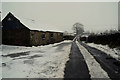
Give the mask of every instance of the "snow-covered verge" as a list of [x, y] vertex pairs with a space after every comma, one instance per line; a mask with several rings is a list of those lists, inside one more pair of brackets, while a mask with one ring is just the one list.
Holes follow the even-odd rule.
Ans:
[[108, 74], [106, 73], [108, 72], [106, 72], [102, 69], [100, 65], [94, 58], [87, 50], [87, 49], [82, 46], [82, 44], [81, 46], [77, 40], [76, 43], [84, 58], [89, 70], [89, 74], [91, 75], [91, 78], [109, 78]]
[[34, 47], [30, 47], [14, 46], [2, 45], [2, 77], [5, 78], [63, 78], [64, 76], [64, 71], [65, 65], [69, 58], [70, 49], [71, 47], [71, 42], [73, 41], [64, 41], [62, 42], [48, 45], [42, 46]]
[[86, 44], [92, 47], [96, 48], [104, 52], [108, 55], [112, 57], [112, 58], [116, 58], [115, 59], [120, 61], [120, 47], [119, 49], [117, 48], [113, 48], [113, 49], [108, 46], [109, 45], [104, 45], [91, 43], [88, 43]]

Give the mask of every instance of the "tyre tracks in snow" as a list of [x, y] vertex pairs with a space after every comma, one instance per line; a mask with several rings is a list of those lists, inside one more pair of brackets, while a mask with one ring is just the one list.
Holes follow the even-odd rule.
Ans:
[[119, 80], [120, 76], [119, 78], [119, 74], [115, 74], [116, 71], [111, 68], [111, 66], [106, 64], [104, 60], [102, 60], [98, 57], [96, 56], [100, 56], [96, 54], [98, 53], [94, 53], [97, 55], [93, 55], [88, 49], [88, 48], [85, 47], [85, 43], [84, 45], [80, 43], [82, 42], [78, 41], [80, 40], [76, 38], [75, 40], [74, 38], [72, 45], [70, 55], [70, 60], [66, 63], [66, 67], [64, 72], [65, 72], [64, 78], [81, 78], [90, 80], [91, 79], [105, 79], [110, 80], [110, 79], [114, 80], [118, 79]]

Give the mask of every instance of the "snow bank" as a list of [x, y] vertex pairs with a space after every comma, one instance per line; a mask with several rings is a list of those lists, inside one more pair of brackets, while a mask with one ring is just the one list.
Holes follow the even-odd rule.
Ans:
[[90, 72], [89, 73], [91, 76], [91, 78], [109, 78], [107, 73], [102, 69], [100, 65], [94, 58], [87, 50], [88, 49], [86, 49], [82, 46], [80, 45], [78, 41], [76, 41], [76, 43], [82, 54], [87, 64], [88, 68]]
[[104, 45], [91, 43], [88, 43], [86, 44], [92, 47], [94, 47], [104, 52], [108, 55], [112, 57], [112, 58], [116, 58], [115, 59], [120, 61], [120, 49], [116, 48], [111, 49], [108, 45]]
[[[2, 53], [3, 51], [2, 58], [2, 77], [5, 78], [63, 78], [64, 76], [64, 70], [66, 62], [68, 61], [70, 52], [71, 44], [72, 41], [63, 41], [63, 42], [52, 44], [44, 46], [32, 47], [28, 47], [12, 46], [5, 45], [1, 46], [3, 47]], [[26, 54], [24, 55], [14, 56], [12, 55], [20, 54]], [[10, 56], [11, 54], [12, 56], [12, 57]]]

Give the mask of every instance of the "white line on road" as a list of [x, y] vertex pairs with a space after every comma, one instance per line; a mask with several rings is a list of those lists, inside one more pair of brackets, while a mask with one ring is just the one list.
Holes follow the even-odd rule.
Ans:
[[90, 72], [89, 73], [91, 76], [91, 78], [109, 78], [108, 74], [102, 69], [100, 65], [94, 58], [87, 50], [87, 49], [82, 46], [82, 44], [81, 46], [77, 40], [76, 43], [78, 47], [81, 52], [81, 53], [83, 56], [85, 60], [87, 65]]

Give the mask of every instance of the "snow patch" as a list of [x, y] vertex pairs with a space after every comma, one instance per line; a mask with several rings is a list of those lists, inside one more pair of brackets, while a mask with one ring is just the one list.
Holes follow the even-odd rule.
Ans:
[[[43, 46], [33, 47], [35, 46], [31, 47], [15, 46], [2, 45], [3, 49], [2, 50], [3, 54], [2, 55], [2, 77], [5, 78], [63, 78], [64, 76], [64, 70], [66, 62], [68, 61], [70, 52], [71, 44], [72, 41], [63, 41], [63, 42], [52, 44]], [[22, 53], [24, 52], [28, 52], [27, 55], [22, 55], [11, 57], [5, 55], [10, 55]]]
[[87, 64], [88, 68], [90, 72], [89, 72], [91, 76], [91, 78], [109, 78], [108, 74], [102, 69], [100, 65], [94, 58], [87, 50], [88, 49], [86, 49], [82, 46], [80, 45], [78, 41], [76, 41], [76, 43], [84, 58]]

